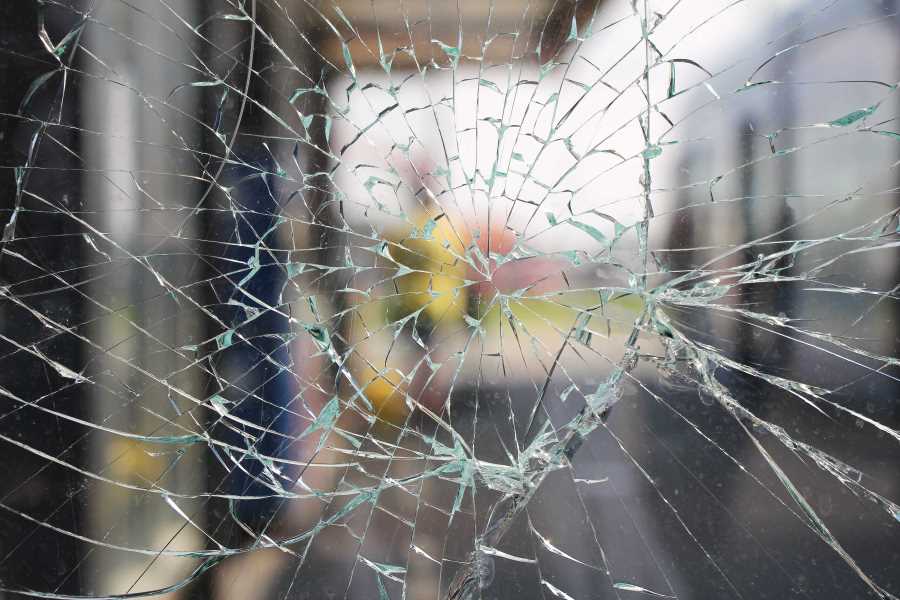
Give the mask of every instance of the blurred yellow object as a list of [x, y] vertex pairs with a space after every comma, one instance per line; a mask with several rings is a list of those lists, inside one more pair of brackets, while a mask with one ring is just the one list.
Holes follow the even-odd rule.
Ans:
[[467, 310], [468, 292], [464, 286], [467, 270], [467, 264], [464, 258], [469, 239], [466, 232], [460, 232], [453, 227], [445, 215], [435, 219], [426, 214], [416, 220], [413, 229], [397, 242], [392, 254], [398, 263], [413, 272], [400, 275], [395, 279], [403, 307], [410, 313], [421, 309], [435, 327], [445, 322], [458, 323]]
[[[550, 258], [517, 262], [518, 272], [506, 270], [504, 293], [498, 291], [496, 280], [477, 274], [467, 258], [475, 244], [466, 228], [453, 226], [446, 215], [424, 212], [403, 229], [386, 233], [385, 257], [394, 273], [357, 302], [348, 341], [355, 348], [350, 363], [354, 377], [374, 412], [385, 422], [400, 423], [408, 413], [407, 395], [428, 403], [419, 387], [431, 375], [423, 364], [427, 352], [436, 362], [461, 350], [468, 336], [465, 327], [478, 327], [481, 353], [500, 355], [519, 349], [519, 344], [500, 344], [500, 338], [511, 333], [510, 326], [548, 348], [556, 347], [566, 338], [572, 338], [569, 343], [613, 343], [613, 338], [627, 334], [643, 308], [643, 299], [638, 295], [586, 289], [571, 291], [559, 273], [566, 265]], [[514, 238], [498, 229], [493, 237], [498, 253], [511, 250]], [[441, 394], [439, 377], [430, 383], [431, 401]], [[480, 295], [481, 302], [471, 304], [469, 300]]]
[[[357, 316], [351, 329], [349, 341], [356, 347], [350, 362], [354, 376], [376, 415], [387, 421], [397, 423], [409, 413], [405, 399], [409, 385], [402, 374], [409, 373], [422, 358], [424, 351], [412, 342], [396, 343], [399, 327], [405, 328], [418, 326], [424, 337], [439, 336], [438, 332], [460, 326], [467, 311], [468, 293], [465, 283], [468, 266], [464, 257], [470, 239], [467, 232], [455, 230], [445, 215], [422, 211], [404, 230], [390, 231], [385, 235], [389, 255], [395, 261], [396, 271], [390, 281], [392, 292], [363, 299], [356, 307]], [[406, 324], [409, 318], [415, 319], [415, 324]]]
[[[641, 297], [633, 294], [618, 294], [602, 303], [602, 308], [598, 308], [600, 292], [589, 290], [580, 290], [572, 292], [561, 291], [548, 296], [524, 297], [506, 300], [510, 315], [519, 329], [526, 328], [529, 334], [543, 340], [555, 339], [566, 334], [571, 328], [576, 326], [580, 316], [584, 322], [584, 330], [602, 337], [608, 337], [630, 332], [634, 320], [643, 310], [644, 303]], [[498, 337], [502, 327], [508, 326], [501, 321], [501, 308], [494, 304], [480, 316], [480, 322], [489, 336]]]
[[408, 412], [404, 398], [408, 387], [397, 370], [387, 370], [380, 373], [367, 365], [361, 369], [358, 376], [361, 381], [366, 398], [372, 405], [374, 414], [380, 418], [392, 423], [401, 422]]

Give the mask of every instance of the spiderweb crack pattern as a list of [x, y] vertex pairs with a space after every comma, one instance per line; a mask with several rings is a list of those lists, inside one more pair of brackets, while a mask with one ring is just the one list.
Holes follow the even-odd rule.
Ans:
[[[8, 476], [1, 492], [0, 590], [11, 597], [76, 598], [176, 597], [509, 598], [895, 598], [899, 595], [897, 349], [900, 158], [897, 6], [873, 0], [551, 0], [460, 2], [261, 0], [42, 0], [29, 61], [41, 69], [5, 117], [14, 159], [3, 165], [12, 190], [2, 207], [0, 433]], [[26, 567], [28, 547], [62, 548], [47, 571]]]

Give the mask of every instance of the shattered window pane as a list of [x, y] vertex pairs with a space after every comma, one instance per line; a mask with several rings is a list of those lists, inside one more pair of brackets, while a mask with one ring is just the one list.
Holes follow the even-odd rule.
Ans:
[[900, 261], [900, 6], [893, 0], [140, 0], [23, 0], [4, 6], [0, 230], [0, 597], [288, 599], [893, 598], [900, 596], [900, 403]]

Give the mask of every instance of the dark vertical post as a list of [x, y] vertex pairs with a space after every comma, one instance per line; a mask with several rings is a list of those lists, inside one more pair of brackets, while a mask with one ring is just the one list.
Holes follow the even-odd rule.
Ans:
[[[73, 60], [74, 52], [61, 50], [57, 59], [43, 46], [38, 36], [41, 17], [50, 39], [59, 41], [78, 23], [64, 10], [51, 11], [34, 1], [0, 2], [0, 253], [0, 384], [7, 394], [0, 398], [0, 434], [69, 462], [78, 463], [85, 450], [78, 440], [85, 430], [40, 409], [48, 409], [84, 419], [84, 383], [64, 377], [50, 365], [49, 361], [79, 372], [85, 359], [76, 334], [86, 318], [81, 294], [73, 287], [82, 276], [80, 228], [65, 214], [81, 205], [77, 158], [81, 137], [76, 129], [58, 125], [78, 121], [78, 88], [69, 81], [65, 86], [61, 70]], [[71, 593], [79, 591], [79, 575], [76, 566], [85, 549], [75, 537], [62, 535], [5, 510], [0, 515], [0, 579], [8, 587]], [[71, 499], [85, 484], [80, 475], [10, 443], [0, 443], [0, 503], [35, 518], [46, 519], [51, 513], [59, 526], [74, 532], [83, 532], [83, 505]], [[28, 309], [46, 316], [63, 327], [49, 328]], [[30, 347], [47, 357], [48, 361], [22, 347]], [[30, 88], [47, 74], [44, 84]]]

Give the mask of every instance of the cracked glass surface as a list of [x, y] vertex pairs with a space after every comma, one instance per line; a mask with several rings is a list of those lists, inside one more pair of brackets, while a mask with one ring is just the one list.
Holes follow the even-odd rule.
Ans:
[[532, 0], [528, 1], [20, 0], [29, 25], [3, 38], [4, 90], [0, 279], [0, 598], [350, 598], [407, 599], [604, 598], [895, 598], [900, 596], [900, 413], [898, 409], [900, 286], [900, 7], [890, 0]]

